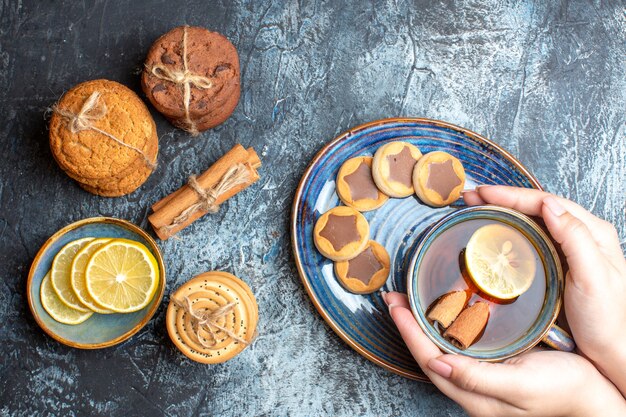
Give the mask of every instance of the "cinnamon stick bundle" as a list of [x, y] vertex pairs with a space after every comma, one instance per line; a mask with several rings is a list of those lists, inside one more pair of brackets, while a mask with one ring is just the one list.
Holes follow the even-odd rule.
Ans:
[[464, 309], [445, 332], [443, 336], [453, 344], [461, 349], [466, 349], [479, 339], [483, 332], [488, 322], [490, 312], [488, 303], [479, 301]]
[[433, 322], [437, 322], [443, 329], [447, 329], [465, 307], [467, 304], [471, 295], [470, 291], [453, 291], [442, 296], [436, 300], [434, 304], [429, 310], [427, 316], [428, 319]]
[[165, 240], [191, 224], [196, 220], [208, 213], [216, 211], [220, 204], [257, 181], [259, 177], [257, 170], [261, 165], [260, 159], [253, 148], [245, 149], [242, 145], [237, 144], [203, 173], [197, 177], [191, 176], [189, 182], [178, 190], [159, 201], [152, 206], [153, 213], [148, 218], [158, 237]]

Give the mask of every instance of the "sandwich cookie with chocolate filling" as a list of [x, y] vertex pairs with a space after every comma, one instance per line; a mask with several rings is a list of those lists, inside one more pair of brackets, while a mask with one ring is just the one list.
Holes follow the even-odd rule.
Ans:
[[384, 285], [389, 275], [390, 269], [390, 256], [384, 247], [375, 241], [370, 240], [364, 250], [353, 259], [346, 261], [336, 262], [334, 266], [335, 273], [339, 281], [345, 289], [353, 293], [360, 294], [368, 294], [374, 292]]
[[371, 167], [373, 158], [368, 156], [349, 158], [341, 167], [338, 174], [336, 184], [336, 190], [339, 197], [344, 204], [360, 211], [367, 211], [376, 209], [380, 207], [388, 200], [388, 196], [381, 192], [376, 185], [373, 180]]
[[463, 166], [459, 160], [446, 152], [438, 151], [431, 152], [423, 156], [416, 165], [413, 172], [413, 182], [416, 194], [424, 203], [434, 207], [441, 207], [449, 205], [459, 198], [463, 189], [465, 182], [465, 172]]
[[245, 282], [231, 274], [219, 271], [211, 271], [199, 275], [184, 284], [171, 296], [166, 315], [166, 325], [169, 336], [178, 349], [186, 356], [195, 361], [206, 364], [222, 363], [237, 355], [253, 342], [256, 335], [256, 328], [258, 321], [258, 305], [252, 292]]
[[345, 206], [339, 206], [329, 210], [320, 217], [317, 221], [314, 228], [314, 243], [322, 255], [334, 261], [346, 261], [354, 258], [363, 251], [367, 244], [369, 239], [369, 224], [363, 215], [355, 209]]
[[418, 148], [408, 142], [398, 142], [389, 143], [380, 147], [375, 153], [372, 166], [372, 170], [373, 178], [378, 188], [387, 195], [400, 198], [407, 197], [414, 193], [412, 177], [413, 171], [415, 165], [422, 155]]

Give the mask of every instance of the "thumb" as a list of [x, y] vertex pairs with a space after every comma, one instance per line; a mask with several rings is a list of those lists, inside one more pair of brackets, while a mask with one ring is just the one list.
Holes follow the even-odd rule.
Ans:
[[515, 382], [516, 376], [514, 370], [514, 365], [509, 365], [502, 363], [492, 363], [482, 362], [465, 356], [448, 354], [431, 359], [428, 363], [428, 367], [434, 372], [447, 379], [463, 391], [475, 393], [502, 400], [509, 400], [520, 393], [516, 394], [518, 384]]
[[550, 196], [543, 199], [542, 216], [546, 225], [552, 236], [560, 245], [569, 265], [572, 283], [578, 288], [586, 292], [596, 279], [604, 275], [601, 269], [605, 263], [602, 255], [590, 231], [584, 223], [565, 209], [555, 198]]

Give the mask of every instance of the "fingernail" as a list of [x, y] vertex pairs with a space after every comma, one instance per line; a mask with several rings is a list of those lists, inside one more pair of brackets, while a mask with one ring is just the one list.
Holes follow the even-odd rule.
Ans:
[[448, 364], [438, 359], [434, 358], [428, 362], [428, 367], [434, 372], [438, 375], [445, 378], [450, 378], [452, 371], [452, 367]]
[[388, 307], [389, 313], [391, 314], [392, 309], [396, 307], [396, 305], [394, 304], [389, 304]]
[[543, 201], [544, 205], [549, 209], [552, 214], [558, 217], [566, 213], [566, 211], [564, 207], [553, 197], [546, 197]]
[[465, 190], [461, 190], [461, 194], [463, 195], [467, 193], [474, 192], [475, 192], [475, 189], [463, 189]]
[[381, 291], [381, 296], [384, 302], [388, 305], [388, 304], [387, 297], [386, 299], [388, 293], [386, 291], [382, 290]]
[[483, 184], [481, 185], [477, 185], [475, 188], [476, 191], [482, 188], [489, 187], [490, 185]]

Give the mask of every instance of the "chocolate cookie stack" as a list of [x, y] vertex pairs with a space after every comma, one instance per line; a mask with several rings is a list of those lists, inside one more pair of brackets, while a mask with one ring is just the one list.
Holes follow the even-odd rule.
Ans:
[[175, 125], [193, 134], [206, 130], [224, 122], [234, 110], [240, 98], [240, 71], [237, 51], [230, 41], [221, 34], [199, 27], [182, 26], [174, 29], [160, 37], [149, 50], [142, 77], [142, 87], [150, 102]]

